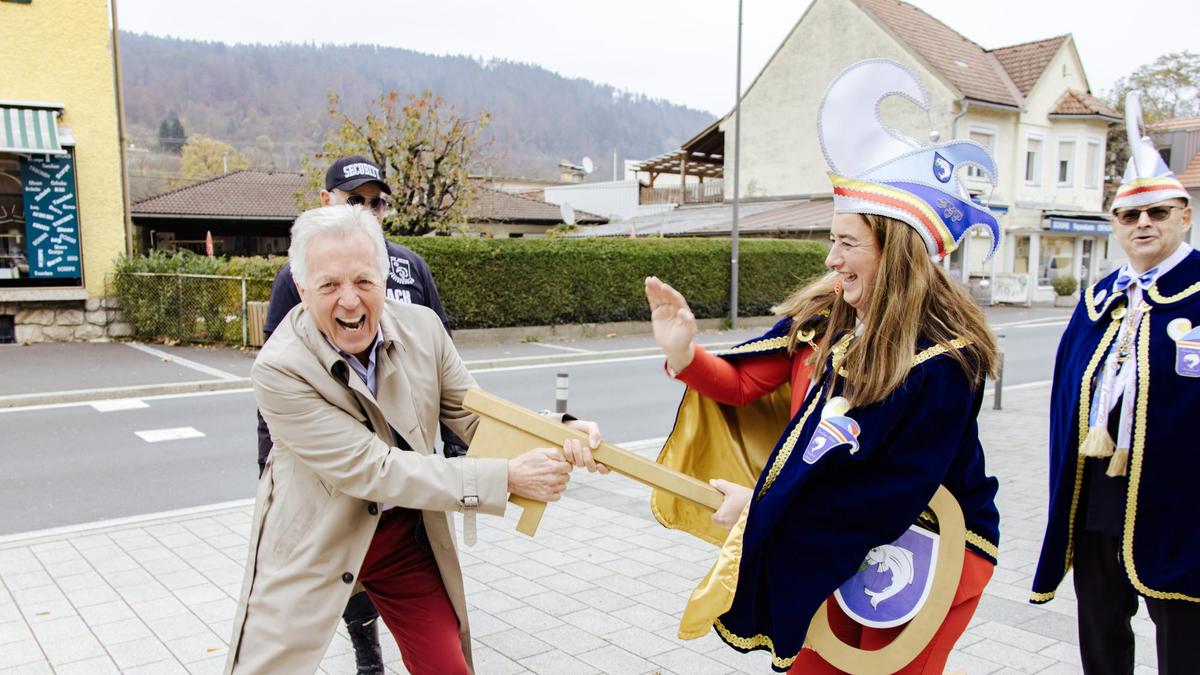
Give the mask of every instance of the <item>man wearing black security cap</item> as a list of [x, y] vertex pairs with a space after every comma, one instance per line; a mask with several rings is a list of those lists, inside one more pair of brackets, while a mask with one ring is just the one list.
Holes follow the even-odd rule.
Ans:
[[[341, 205], [362, 205], [381, 219], [387, 207], [386, 195], [390, 196], [391, 192], [378, 165], [358, 155], [336, 159], [326, 172], [324, 186], [319, 195], [322, 206]], [[448, 320], [428, 265], [422, 257], [407, 247], [388, 241], [389, 270], [386, 287], [386, 297], [406, 303], [426, 306], [435, 311], [449, 332]], [[377, 623], [378, 613], [365, 593], [358, 593], [351, 598], [343, 615], [355, 651], [358, 675], [374, 675], [384, 673]], [[264, 326], [264, 337], [268, 338], [293, 307], [301, 303], [288, 263], [277, 274], [273, 284], [267, 316]], [[272, 446], [270, 431], [260, 414], [258, 420], [258, 460], [260, 476]], [[449, 457], [465, 455], [467, 449], [464, 443], [443, 425], [441, 431], [444, 444], [444, 454]]]

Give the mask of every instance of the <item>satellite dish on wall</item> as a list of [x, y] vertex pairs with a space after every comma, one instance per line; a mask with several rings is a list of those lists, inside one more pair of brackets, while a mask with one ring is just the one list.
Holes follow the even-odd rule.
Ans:
[[563, 222], [567, 225], [575, 225], [576, 221], [575, 211], [569, 203], [564, 202], [560, 206], [560, 212]]
[[589, 174], [593, 173], [595, 167], [593, 162], [591, 158], [585, 155], [582, 159], [582, 167], [585, 174]]

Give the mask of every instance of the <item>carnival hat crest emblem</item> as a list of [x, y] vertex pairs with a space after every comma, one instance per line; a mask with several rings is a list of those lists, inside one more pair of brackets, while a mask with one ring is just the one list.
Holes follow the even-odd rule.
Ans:
[[974, 166], [983, 172], [994, 189], [997, 183], [995, 164], [987, 149], [973, 141], [959, 140], [937, 143], [937, 132], [929, 134], [933, 144], [926, 146], [883, 124], [879, 117], [879, 103], [889, 96], [901, 96], [928, 112], [928, 97], [916, 75], [898, 63], [884, 59], [871, 59], [849, 66], [834, 79], [824, 95], [818, 116], [818, 135], [830, 172], [836, 213], [878, 214], [904, 222], [917, 229], [933, 259], [941, 259], [956, 249], [968, 231], [979, 226], [990, 231], [992, 242], [987, 258], [994, 254], [1000, 242], [1000, 227], [993, 213], [973, 200], [955, 173], [966, 166]]
[[1138, 92], [1131, 91], [1126, 95], [1125, 106], [1126, 132], [1130, 155], [1122, 180], [1109, 211], [1147, 205], [1170, 199], [1182, 199], [1190, 204], [1190, 195], [1164, 161], [1150, 138], [1146, 134]]
[[862, 431], [857, 421], [845, 415], [850, 406], [846, 398], [838, 396], [829, 400], [822, 409], [820, 421], [802, 456], [804, 462], [814, 464], [832, 449], [847, 445], [849, 454], [855, 454], [859, 449], [858, 437]]

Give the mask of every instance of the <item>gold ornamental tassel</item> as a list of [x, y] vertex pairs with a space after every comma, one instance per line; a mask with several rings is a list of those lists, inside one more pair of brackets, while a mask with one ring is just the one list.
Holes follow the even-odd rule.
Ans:
[[1079, 448], [1079, 455], [1086, 457], [1114, 457], [1115, 443], [1108, 431], [1105, 427], [1094, 426], [1096, 427], [1090, 427], [1084, 441]]
[[1130, 453], [1129, 448], [1117, 448], [1111, 458], [1105, 475], [1110, 477], [1127, 476]]

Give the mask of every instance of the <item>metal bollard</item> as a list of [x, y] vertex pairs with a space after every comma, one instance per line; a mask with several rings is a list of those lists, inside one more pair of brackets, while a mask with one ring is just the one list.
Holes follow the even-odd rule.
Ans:
[[1005, 345], [1006, 335], [1002, 333], [997, 335], [998, 357], [998, 373], [994, 385], [993, 410], [1002, 410], [1002, 393], [1004, 377]]
[[567, 412], [568, 393], [569, 383], [569, 374], [565, 373], [558, 373], [556, 378], [555, 399], [556, 397], [555, 408], [556, 413], [563, 413]]

